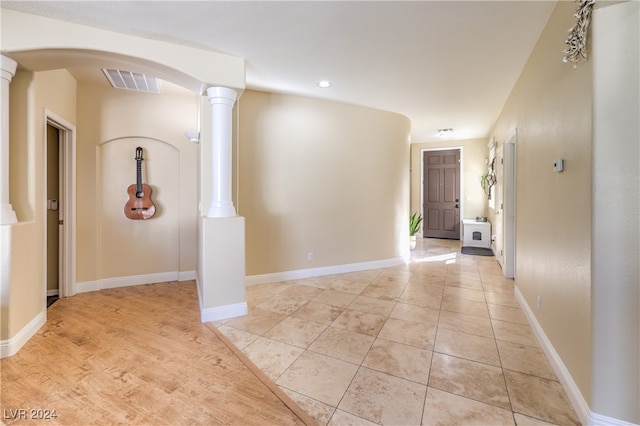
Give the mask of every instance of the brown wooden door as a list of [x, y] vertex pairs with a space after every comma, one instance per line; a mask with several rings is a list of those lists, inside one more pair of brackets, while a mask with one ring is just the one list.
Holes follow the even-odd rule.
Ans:
[[59, 130], [50, 124], [47, 124], [47, 150], [46, 154], [47, 164], [47, 226], [46, 230], [47, 236], [47, 267], [46, 271], [47, 283], [47, 295], [59, 294], [60, 258], [60, 210], [62, 201], [60, 195], [60, 158], [59, 154], [60, 146], [60, 137]]
[[423, 189], [424, 237], [455, 239], [460, 239], [460, 149], [441, 151], [425, 151], [423, 155], [424, 179]]

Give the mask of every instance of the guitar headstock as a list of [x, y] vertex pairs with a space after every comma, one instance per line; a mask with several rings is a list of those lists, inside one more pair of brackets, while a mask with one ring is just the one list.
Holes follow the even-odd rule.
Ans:
[[138, 161], [144, 160], [143, 159], [142, 154], [143, 150], [142, 147], [137, 147], [136, 150], [136, 156], [135, 160]]

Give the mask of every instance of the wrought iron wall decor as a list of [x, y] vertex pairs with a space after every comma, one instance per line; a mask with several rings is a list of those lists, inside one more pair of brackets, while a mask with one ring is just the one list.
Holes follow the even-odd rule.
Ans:
[[495, 162], [496, 160], [494, 156], [489, 166], [488, 171], [484, 176], [480, 176], [480, 184], [482, 188], [490, 201], [491, 199], [491, 189], [497, 182], [495, 171]]

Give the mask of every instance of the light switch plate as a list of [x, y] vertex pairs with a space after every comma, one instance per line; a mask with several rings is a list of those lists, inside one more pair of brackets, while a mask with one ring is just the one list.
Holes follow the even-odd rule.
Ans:
[[564, 168], [564, 160], [562, 159], [555, 159], [553, 163], [553, 171], [556, 172], [562, 172]]

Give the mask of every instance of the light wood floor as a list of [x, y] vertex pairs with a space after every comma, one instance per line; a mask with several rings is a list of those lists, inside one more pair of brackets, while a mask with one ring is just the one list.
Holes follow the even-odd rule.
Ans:
[[[305, 413], [214, 328], [200, 322], [196, 288], [193, 282], [174, 282], [106, 290], [58, 300], [48, 311], [48, 321], [32, 339], [14, 356], [0, 361], [1, 375], [0, 417], [5, 424], [35, 423], [72, 425], [103, 424], [170, 425], [190, 424], [293, 425], [314, 424], [313, 420]], [[47, 414], [46, 410], [55, 410], [56, 418], [44, 421], [31, 418], [33, 414]]]

